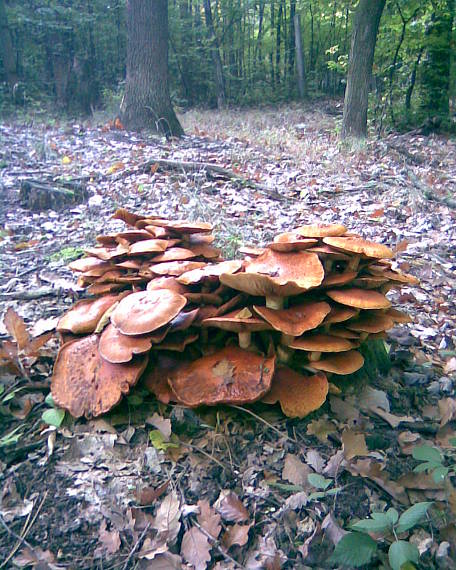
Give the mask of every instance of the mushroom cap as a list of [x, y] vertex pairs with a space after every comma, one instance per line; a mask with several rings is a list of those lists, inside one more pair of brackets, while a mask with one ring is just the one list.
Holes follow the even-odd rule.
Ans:
[[145, 386], [150, 392], [154, 394], [158, 401], [168, 405], [170, 401], [177, 401], [168, 383], [168, 375], [175, 369], [183, 364], [189, 362], [179, 353], [161, 353], [155, 353], [154, 361], [149, 363], [143, 375], [143, 381]]
[[133, 259], [131, 258], [124, 261], [119, 262], [114, 265], [117, 267], [123, 269], [138, 271], [144, 261], [140, 258]]
[[72, 271], [85, 273], [85, 272], [97, 269], [106, 267], [112, 267], [109, 263], [97, 257], [92, 256], [88, 257], [83, 257], [71, 262], [68, 266]]
[[147, 290], [150, 291], [165, 289], [176, 292], [176, 293], [183, 294], [187, 292], [187, 288], [183, 285], [179, 283], [175, 277], [158, 277], [148, 282], [147, 286]]
[[152, 259], [153, 263], [165, 262], [187, 260], [196, 257], [196, 254], [192, 250], [184, 248], [178, 247], [173, 247], [168, 249], [162, 253], [156, 256]]
[[196, 341], [199, 337], [199, 333], [194, 331], [192, 332], [186, 331], [184, 332], [177, 332], [167, 335], [165, 339], [160, 343], [153, 347], [155, 351], [156, 350], [164, 350], [180, 352], [182, 353], [188, 345]]
[[201, 309], [197, 308], [186, 312], [182, 311], [169, 323], [170, 331], [173, 332], [182, 331], [188, 329], [196, 319], [198, 316], [200, 310]]
[[148, 359], [147, 355], [137, 357], [132, 361], [126, 364], [112, 364], [102, 358], [98, 349], [99, 335], [91, 335], [86, 337], [64, 344], [59, 351], [54, 367], [51, 385], [52, 396], [56, 405], [68, 411], [73, 417], [80, 417], [84, 414], [87, 418], [98, 416], [108, 411], [119, 402], [123, 395], [128, 393], [130, 389], [137, 381], [145, 368]]
[[275, 366], [275, 357], [268, 358], [233, 346], [224, 348], [215, 353], [179, 367], [168, 376], [168, 381], [179, 403], [192, 407], [203, 405], [213, 405], [225, 403], [234, 404], [242, 404], [252, 402], [261, 398], [270, 388]]
[[151, 341], [150, 336], [141, 336], [123, 335], [114, 325], [109, 324], [104, 330], [100, 337], [98, 349], [101, 356], [109, 362], [114, 364], [119, 363], [123, 363], [131, 361], [136, 354], [143, 354], [149, 351], [151, 347]]
[[404, 312], [401, 311], [393, 308], [389, 308], [384, 314], [391, 318], [395, 323], [408, 323], [412, 322], [412, 320], [410, 316]]
[[395, 270], [385, 267], [377, 265], [372, 265], [367, 267], [367, 270], [373, 275], [378, 277], [382, 277], [388, 280], [400, 283], [413, 285], [417, 285], [420, 283], [418, 278], [412, 275]]
[[126, 224], [134, 227], [137, 222], [145, 218], [146, 216], [133, 213], [124, 208], [118, 208], [113, 215], [111, 219], [118, 219], [124, 221]]
[[120, 290], [125, 289], [126, 285], [125, 284], [107, 283], [93, 283], [87, 288], [87, 292], [91, 295], [97, 296], [106, 295]]
[[155, 226], [159, 226], [172, 231], [179, 233], [186, 234], [203, 233], [207, 233], [211, 232], [213, 228], [212, 224], [204, 222], [191, 222], [184, 220], [178, 220], [172, 221], [164, 219], [154, 219], [150, 221], [150, 225]]
[[185, 285], [193, 285], [201, 282], [207, 279], [218, 277], [223, 273], [231, 274], [240, 270], [242, 266], [243, 262], [239, 260], [233, 260], [229, 261], [224, 261], [219, 263], [209, 264], [200, 269], [195, 269], [182, 274], [178, 278], [179, 282]]
[[355, 348], [355, 345], [346, 339], [324, 334], [308, 334], [295, 339], [291, 343], [287, 344], [290, 348], [312, 352], [343, 352]]
[[250, 257], [257, 257], [263, 254], [266, 250], [267, 249], [259, 247], [253, 246], [241, 246], [238, 250], [239, 253]]
[[344, 285], [353, 281], [357, 277], [357, 272], [353, 271], [346, 271], [342, 273], [331, 273], [327, 274], [321, 284], [321, 287], [328, 287], [338, 285]]
[[244, 272], [231, 275], [225, 274], [220, 275], [220, 281], [234, 289], [242, 291], [255, 296], [285, 296], [298, 294], [311, 288], [320, 285], [324, 277], [324, 269], [317, 255], [305, 252], [298, 252], [284, 253], [267, 250], [266, 252], [248, 263]]
[[363, 309], [376, 309], [389, 308], [391, 305], [390, 301], [382, 294], [376, 291], [356, 288], [349, 288], [351, 289], [331, 290], [326, 293], [329, 297], [340, 304]]
[[322, 241], [326, 244], [337, 249], [344, 251], [362, 255], [372, 258], [393, 258], [394, 254], [392, 250], [385, 245], [375, 242], [354, 237], [325, 237]]
[[274, 237], [273, 243], [268, 244], [268, 248], [275, 251], [284, 252], [299, 251], [307, 249], [313, 246], [319, 242], [315, 239], [311, 239], [305, 238], [297, 233], [289, 232], [285, 232]]
[[207, 265], [205, 262], [199, 262], [188, 260], [190, 261], [175, 261], [160, 263], [151, 266], [150, 270], [153, 274], [163, 276], [172, 276], [177, 277], [187, 272], [195, 269], [199, 269]]
[[255, 332], [269, 330], [272, 328], [270, 324], [262, 319], [254, 317], [248, 308], [233, 311], [222, 316], [208, 318], [203, 320], [201, 324], [205, 327], [213, 327], [228, 331], [237, 333], [248, 332]]
[[346, 261], [350, 259], [350, 256], [342, 252], [332, 248], [330, 246], [323, 244], [310, 248], [307, 252], [317, 253], [320, 257], [325, 258], [329, 257], [331, 259], [338, 261]]
[[389, 279], [385, 277], [375, 276], [366, 276], [364, 275], [354, 279], [353, 284], [357, 287], [368, 289], [374, 289], [378, 288], [387, 283]]
[[262, 402], [269, 404], [279, 402], [284, 414], [289, 417], [297, 417], [302, 418], [321, 407], [327, 398], [329, 383], [324, 373], [318, 373], [312, 376], [305, 376], [287, 367], [280, 367], [276, 371], [273, 377], [271, 389], [262, 399]]
[[221, 249], [213, 247], [209, 245], [203, 243], [201, 244], [189, 244], [189, 249], [194, 253], [196, 257], [202, 257], [206, 259], [214, 259], [219, 257], [221, 253]]
[[331, 309], [330, 305], [325, 302], [307, 302], [285, 309], [277, 310], [261, 306], [254, 306], [253, 309], [275, 329], [287, 335], [296, 336], [300, 336], [306, 331], [314, 329], [318, 327], [329, 313]]
[[70, 332], [74, 334], [88, 334], [94, 331], [100, 319], [107, 310], [115, 303], [122, 298], [117, 294], [110, 294], [94, 300], [89, 299], [76, 302], [74, 306], [59, 319], [56, 330], [60, 332]]
[[358, 332], [376, 333], [388, 330], [394, 326], [394, 320], [384, 313], [382, 314], [373, 314], [373, 310], [368, 312], [362, 313], [355, 319], [345, 323], [346, 328]]
[[344, 235], [347, 231], [346, 227], [340, 224], [316, 224], [314, 225], [307, 225], [301, 226], [295, 229], [293, 233], [297, 233], [302, 236], [308, 238], [323, 238], [329, 236], [340, 236]]
[[167, 324], [176, 317], [187, 302], [186, 298], [179, 294], [168, 290], [164, 289], [162, 290], [138, 292], [131, 294], [120, 302], [111, 315], [111, 321], [123, 335], [139, 335], [149, 333]]
[[149, 239], [132, 243], [129, 249], [129, 254], [134, 255], [152, 253], [159, 253], [165, 251], [169, 245], [169, 241], [162, 239]]
[[330, 331], [331, 336], [358, 341], [360, 337], [360, 335], [352, 330], [348, 330], [345, 326], [337, 325], [333, 325], [335, 326], [331, 326]]
[[351, 350], [338, 354], [332, 355], [311, 363], [312, 368], [340, 375], [346, 375], [354, 373], [364, 365], [364, 358], [357, 350]]
[[192, 248], [195, 245], [208, 245], [212, 244], [215, 240], [215, 236], [211, 234], [205, 233], [194, 233], [192, 234], [186, 234], [181, 236], [182, 240], [186, 247]]
[[329, 313], [326, 317], [323, 322], [324, 325], [335, 323], [343, 322], [350, 319], [358, 314], [358, 310], [349, 307], [343, 306], [336, 306], [332, 305]]
[[129, 253], [129, 249], [124, 246], [119, 244], [115, 247], [95, 247], [87, 248], [84, 250], [87, 255], [91, 257], [96, 257], [104, 261], [114, 261], [121, 258], [125, 256]]

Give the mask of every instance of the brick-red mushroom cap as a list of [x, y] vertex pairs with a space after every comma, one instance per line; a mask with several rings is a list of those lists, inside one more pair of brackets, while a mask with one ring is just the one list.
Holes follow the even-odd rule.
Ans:
[[318, 243], [316, 239], [303, 238], [300, 234], [289, 232], [276, 235], [272, 243], [268, 244], [268, 248], [275, 251], [284, 252], [299, 251], [307, 249], [313, 246]]
[[351, 321], [347, 321], [345, 324], [346, 328], [358, 332], [377, 333], [388, 330], [394, 326], [394, 319], [384, 313], [382, 314], [377, 314], [372, 311], [367, 312], [359, 315], [359, 317]]
[[349, 288], [351, 289], [332, 290], [327, 292], [327, 295], [332, 299], [340, 304], [361, 309], [378, 309], [389, 308], [391, 305], [390, 301], [382, 294], [376, 291], [356, 288]]
[[317, 224], [313, 225], [305, 225], [297, 228], [293, 231], [299, 234], [304, 237], [309, 238], [321, 238], [329, 236], [340, 236], [344, 235], [347, 231], [346, 227], [340, 224]]
[[304, 335], [296, 339], [289, 344], [290, 348], [312, 352], [341, 352], [350, 350], [356, 347], [352, 342], [345, 339], [334, 336], [319, 333], [317, 334], [312, 334]]
[[123, 364], [112, 364], [103, 359], [98, 351], [99, 335], [91, 335], [80, 339], [69, 342], [62, 346], [55, 362], [51, 385], [52, 396], [56, 405], [68, 411], [73, 417], [80, 417], [84, 415], [88, 418], [98, 416], [107, 412], [120, 401], [123, 395], [128, 393], [130, 389], [137, 381], [145, 368], [148, 359], [147, 355], [139, 356], [129, 363]]
[[375, 242], [354, 237], [325, 237], [323, 240], [324, 243], [340, 250], [372, 258], [393, 258], [394, 254], [392, 250], [385, 245]]
[[86, 334], [94, 332], [100, 319], [107, 310], [116, 302], [122, 298], [117, 294], [113, 294], [104, 296], [94, 300], [83, 300], [79, 301], [67, 312], [59, 319], [56, 330], [60, 332], [70, 332], [74, 334]]
[[102, 357], [109, 362], [114, 363], [125, 363], [131, 361], [135, 355], [147, 353], [151, 347], [151, 340], [150, 336], [141, 336], [123, 335], [114, 325], [109, 324], [104, 330], [100, 337], [99, 346], [99, 351]]
[[274, 329], [291, 336], [300, 336], [305, 332], [317, 328], [329, 313], [331, 309], [329, 304], [325, 302], [307, 302], [292, 307], [288, 309], [275, 310], [262, 306], [253, 306], [254, 311], [271, 324]]
[[187, 301], [185, 297], [177, 293], [165, 289], [153, 291], [145, 291], [131, 294], [120, 302], [114, 311], [111, 316], [111, 322], [119, 329], [121, 333], [128, 335], [139, 335], [151, 332], [165, 325], [175, 318], [186, 304]]
[[189, 271], [179, 276], [176, 280], [185, 285], [192, 285], [200, 283], [205, 280], [218, 277], [222, 274], [231, 274], [240, 270], [242, 266], [242, 261], [238, 260], [232, 260], [230, 261], [224, 261], [219, 263], [206, 265], [205, 267]]
[[275, 373], [272, 382], [271, 390], [262, 398], [262, 402], [269, 404], [273, 404], [279, 402], [284, 414], [289, 417], [297, 417], [302, 418], [321, 407], [327, 398], [329, 384], [327, 378], [324, 373], [319, 373], [312, 376], [305, 376], [287, 367], [279, 367]]
[[325, 357], [320, 360], [311, 363], [312, 368], [340, 375], [346, 375], [351, 374], [362, 368], [364, 361], [363, 357], [356, 349]]
[[225, 403], [232, 404], [243, 404], [258, 401], [270, 388], [275, 366], [275, 357], [268, 358], [236, 347], [227, 347], [219, 351], [179, 367], [169, 375], [168, 381], [179, 403], [192, 407], [203, 405], [213, 405]]

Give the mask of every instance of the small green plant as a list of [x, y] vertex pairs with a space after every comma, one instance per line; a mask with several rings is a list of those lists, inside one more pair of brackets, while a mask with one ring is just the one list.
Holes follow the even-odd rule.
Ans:
[[44, 402], [49, 406], [49, 409], [45, 410], [42, 415], [42, 420], [49, 425], [57, 428], [61, 426], [65, 416], [65, 411], [61, 409], [56, 407], [52, 397], [52, 393], [49, 393]]
[[84, 252], [84, 249], [80, 247], [66, 247], [57, 252], [56, 252], [50, 256], [50, 260], [54, 262], [59, 261], [70, 262], [82, 256]]
[[[426, 445], [425, 445], [414, 448], [412, 454], [413, 458], [421, 462], [413, 469], [416, 473], [425, 472], [432, 473], [433, 482], [440, 483], [449, 475], [456, 475], [456, 449], [447, 451], [448, 459], [451, 463], [450, 465], [446, 465], [447, 461], [445, 456], [438, 448]], [[456, 448], [456, 438], [451, 438], [449, 442]]]
[[406, 567], [412, 569], [419, 561], [420, 555], [417, 546], [406, 540], [398, 539], [399, 535], [412, 529], [423, 521], [432, 502], [419, 502], [400, 514], [396, 509], [391, 508], [384, 512], [372, 512], [370, 518], [359, 521], [351, 525], [351, 529], [337, 544], [331, 561], [350, 567], [360, 568], [367, 565], [376, 556], [380, 542], [384, 540], [389, 543], [388, 556], [389, 564], [393, 570], [400, 570]]

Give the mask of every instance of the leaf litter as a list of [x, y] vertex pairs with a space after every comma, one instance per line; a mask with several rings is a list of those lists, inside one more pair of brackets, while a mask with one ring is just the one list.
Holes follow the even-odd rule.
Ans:
[[[455, 378], [455, 211], [443, 201], [456, 187], [456, 148], [453, 140], [416, 133], [392, 134], [357, 149], [340, 147], [334, 134], [335, 119], [315, 107], [288, 106], [260, 111], [189, 112], [184, 118], [189, 135], [177, 142], [85, 125], [63, 125], [43, 130], [18, 124], [2, 124], [0, 131], [6, 165], [1, 171], [0, 218], [0, 297], [4, 310], [0, 325], [1, 357], [10, 368], [0, 379], [2, 430], [0, 434], [1, 515], [9, 531], [0, 526], [0, 558], [24, 565], [96, 567], [100, 558], [112, 564], [137, 561], [141, 568], [265, 568], [322, 567], [352, 520], [366, 518], [372, 510], [434, 499], [455, 506], [454, 491], [434, 482], [431, 474], [414, 473], [413, 449], [423, 444], [451, 451], [456, 419]], [[312, 221], [342, 222], [369, 238], [382, 238], [398, 252], [397, 267], [420, 278], [421, 289], [402, 288], [396, 298], [412, 316], [412, 323], [392, 329], [388, 342], [393, 367], [388, 374], [371, 379], [370, 386], [346, 386], [327, 406], [304, 421], [285, 420], [279, 411], [259, 405], [253, 411], [262, 421], [235, 408], [194, 411], [158, 404], [140, 389], [103, 420], [106, 429], [98, 429], [96, 423], [65, 418], [59, 428], [48, 428], [41, 419], [57, 345], [52, 336], [56, 320], [82, 294], [66, 266], [100, 235], [122, 227], [109, 217], [117, 206], [143, 211], [145, 203], [157, 214], [214, 222], [225, 256], [235, 256], [240, 243], [267, 244], [275, 233]], [[87, 187], [90, 197], [87, 203], [64, 210], [28, 211], [19, 202], [18, 187], [32, 172], [47, 181], [64, 177]], [[434, 528], [432, 547], [427, 536], [415, 539], [423, 545], [423, 560], [430, 565], [438, 552], [456, 555], [455, 521]], [[258, 184], [256, 189], [208, 172], [166, 169], [153, 158], [214, 163]], [[310, 500], [309, 474], [318, 474], [341, 489], [335, 494]], [[392, 147], [406, 147], [412, 154], [433, 157], [416, 165]], [[23, 532], [30, 547], [23, 548], [12, 535]], [[221, 362], [216, 372], [227, 379], [232, 372]], [[159, 433], [162, 444], [152, 445], [151, 430]], [[51, 456], [48, 451], [49, 429], [53, 430]], [[36, 152], [43, 144], [47, 153]]]

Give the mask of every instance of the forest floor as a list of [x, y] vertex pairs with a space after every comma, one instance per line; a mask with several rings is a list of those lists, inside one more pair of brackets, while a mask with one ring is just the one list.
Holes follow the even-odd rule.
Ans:
[[[109, 218], [117, 206], [173, 217], [212, 222], [226, 257], [234, 257], [240, 244], [264, 244], [279, 232], [316, 221], [342, 223], [367, 238], [381, 241], [396, 249], [398, 267], [420, 278], [420, 288], [404, 288], [390, 299], [410, 313], [414, 322], [392, 330], [388, 342], [393, 367], [368, 385], [349, 385], [341, 396], [331, 396], [323, 408], [303, 420], [286, 420], [279, 408], [261, 406], [190, 411], [157, 403], [139, 387], [108, 416], [92, 421], [66, 419], [60, 428], [49, 427], [41, 420], [57, 346], [53, 342], [23, 377], [0, 376], [0, 567], [136, 569], [207, 568], [228, 569], [337, 568], [328, 558], [349, 524], [394, 506], [400, 513], [416, 502], [434, 501], [425, 521], [402, 536], [419, 547], [422, 568], [456, 568], [456, 493], [451, 484], [451, 472], [436, 483], [430, 474], [414, 473], [413, 450], [422, 445], [439, 447], [449, 468], [456, 469], [454, 438], [456, 434], [456, 304], [454, 295], [456, 280], [456, 141], [444, 136], [396, 133], [352, 147], [341, 145], [337, 134], [341, 119], [336, 103], [330, 101], [320, 106], [289, 106], [236, 111], [190, 111], [181, 117], [188, 136], [174, 142], [88, 123], [45, 123], [33, 120], [0, 123], [0, 302], [3, 309], [14, 307], [36, 335], [55, 327], [57, 318], [82, 294], [66, 265], [99, 235], [121, 227]], [[86, 204], [34, 213], [21, 205], [18, 192], [22, 179], [83, 181], [91, 194]], [[230, 179], [203, 169], [170, 168], [153, 161], [160, 159], [217, 164], [235, 174]], [[175, 435], [176, 446], [152, 446], [148, 436], [152, 427]], [[388, 568], [385, 551], [393, 538], [376, 535], [380, 549], [370, 567]], [[206, 531], [193, 534], [193, 546], [182, 540], [185, 530], [211, 527], [217, 539], [208, 539]], [[321, 485], [309, 483], [309, 473], [321, 474]], [[6, 338], [6, 328], [0, 324], [0, 338]]]

